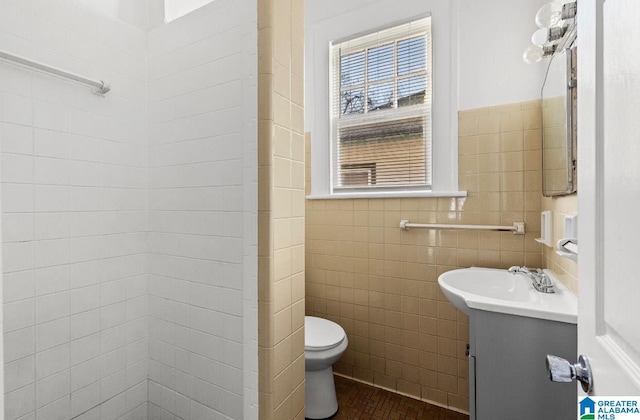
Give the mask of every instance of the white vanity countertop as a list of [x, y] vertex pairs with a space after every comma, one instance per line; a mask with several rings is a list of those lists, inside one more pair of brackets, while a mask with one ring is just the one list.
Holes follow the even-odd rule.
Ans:
[[474, 267], [454, 270], [444, 273], [439, 277], [438, 282], [444, 294], [457, 308], [469, 315], [471, 309], [482, 310], [549, 320], [577, 324], [577, 297], [559, 281], [551, 271], [544, 270], [551, 280], [555, 289], [555, 293], [543, 293], [534, 289], [529, 278], [525, 274], [519, 273], [513, 274], [503, 269], [478, 268]]

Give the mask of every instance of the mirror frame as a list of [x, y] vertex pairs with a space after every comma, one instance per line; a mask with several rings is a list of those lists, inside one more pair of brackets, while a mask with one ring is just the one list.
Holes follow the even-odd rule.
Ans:
[[542, 190], [543, 196], [548, 197], [567, 195], [577, 192], [577, 46], [573, 45], [565, 49], [566, 61], [566, 89], [567, 89], [565, 106], [566, 116], [566, 147], [567, 179], [566, 188], [563, 190], [557, 190], [549, 191], [545, 190], [544, 173], [544, 120], [542, 126], [542, 186]]

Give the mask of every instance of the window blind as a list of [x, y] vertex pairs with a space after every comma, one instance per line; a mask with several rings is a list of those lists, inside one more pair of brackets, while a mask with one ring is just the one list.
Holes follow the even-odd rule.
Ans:
[[432, 65], [430, 16], [418, 20], [331, 44], [331, 103], [330, 107], [332, 139], [331, 155], [332, 190], [339, 191], [385, 189], [409, 190], [416, 189], [431, 189], [431, 117]]

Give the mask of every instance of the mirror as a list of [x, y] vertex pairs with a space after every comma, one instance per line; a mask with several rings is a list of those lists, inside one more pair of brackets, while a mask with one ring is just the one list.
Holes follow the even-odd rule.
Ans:
[[544, 196], [554, 196], [570, 194], [577, 190], [576, 165], [577, 154], [576, 107], [577, 99], [576, 76], [577, 50], [575, 46], [556, 52], [550, 59], [542, 91], [542, 190]]

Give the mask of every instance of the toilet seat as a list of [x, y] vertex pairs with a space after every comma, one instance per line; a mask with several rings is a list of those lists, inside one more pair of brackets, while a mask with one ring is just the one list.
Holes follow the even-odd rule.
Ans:
[[340, 345], [345, 340], [346, 334], [343, 328], [339, 325], [331, 321], [321, 318], [309, 316], [305, 316], [305, 350], [314, 351], [320, 351], [330, 349]]

